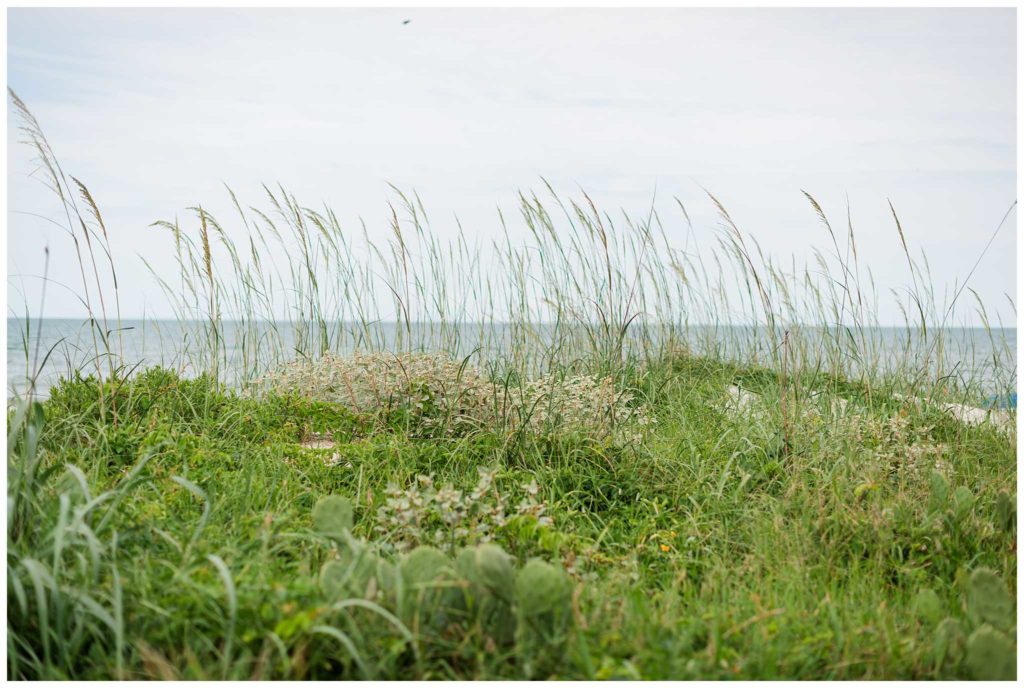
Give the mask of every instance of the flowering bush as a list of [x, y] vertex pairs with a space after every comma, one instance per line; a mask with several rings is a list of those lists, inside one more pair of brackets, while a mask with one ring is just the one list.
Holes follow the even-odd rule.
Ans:
[[582, 375], [563, 377], [554, 373], [520, 383], [493, 383], [474, 366], [437, 354], [418, 354], [356, 353], [350, 356], [327, 355], [320, 359], [293, 361], [262, 379], [263, 386], [277, 392], [292, 392], [311, 399], [341, 404], [354, 412], [385, 418], [399, 412], [408, 418], [410, 431], [426, 437], [459, 436], [478, 429], [512, 432], [525, 431], [534, 435], [575, 434], [620, 444], [641, 440], [653, 421], [644, 406], [635, 404], [632, 394], [617, 389], [613, 378]]
[[[948, 460], [948, 446], [932, 439], [934, 427], [913, 423], [906, 411], [884, 416], [871, 415], [864, 410], [844, 405], [838, 410], [833, 406], [832, 423], [826, 435], [832, 440], [839, 439], [852, 451], [857, 452], [864, 461], [859, 465], [865, 468], [873, 467], [892, 474], [901, 473], [906, 476], [925, 477], [933, 470], [948, 476], [951, 469]], [[798, 433], [803, 433], [806, 442], [820, 441], [826, 418], [819, 409], [809, 407], [804, 410], [796, 427]]]
[[934, 470], [947, 475], [950, 469], [946, 459], [948, 447], [931, 439], [933, 427], [912, 424], [908, 416], [899, 413], [885, 418], [859, 418], [852, 427], [865, 446], [871, 448], [874, 459], [894, 470], [902, 469], [908, 470], [917, 475], [927, 475], [929, 470]]
[[262, 379], [263, 385], [278, 392], [293, 392], [307, 398], [341, 404], [356, 413], [386, 415], [397, 412], [407, 413], [417, 431], [430, 436], [460, 434], [480, 426], [491, 418], [493, 387], [475, 368], [446, 357], [427, 354], [408, 354], [404, 355], [355, 353], [350, 356], [327, 355], [317, 360], [295, 360]]
[[498, 490], [494, 482], [497, 469], [478, 468], [480, 479], [475, 488], [467, 494], [449, 485], [437, 489], [432, 476], [419, 475], [413, 484], [403, 487], [389, 483], [384, 504], [378, 509], [376, 530], [401, 551], [420, 544], [430, 544], [451, 550], [471, 542], [480, 543], [492, 541], [496, 530], [506, 525], [509, 519], [518, 515], [533, 517], [541, 525], [551, 525], [551, 520], [546, 514], [547, 504], [537, 499], [539, 488], [535, 480], [522, 486], [527, 496], [510, 512], [507, 496]]
[[535, 434], [585, 434], [598, 439], [622, 442], [640, 441], [653, 420], [642, 406], [629, 406], [634, 397], [627, 392], [616, 391], [612, 377], [598, 378], [586, 375], [578, 375], [562, 379], [555, 375], [549, 375], [526, 383], [518, 390], [519, 398], [508, 407], [509, 419], [513, 425], [522, 424]]

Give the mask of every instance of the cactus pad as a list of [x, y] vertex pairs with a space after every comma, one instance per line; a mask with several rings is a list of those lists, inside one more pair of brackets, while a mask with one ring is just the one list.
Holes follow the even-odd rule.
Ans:
[[935, 591], [929, 588], [924, 588], [916, 596], [913, 603], [913, 608], [917, 617], [921, 622], [930, 626], [936, 624], [942, 616], [942, 603], [939, 597]]
[[955, 514], [958, 519], [962, 519], [969, 515], [973, 508], [975, 501], [975, 497], [971, 490], [965, 486], [961, 486], [956, 489], [953, 496], [954, 510]]
[[988, 568], [978, 568], [972, 572], [967, 584], [967, 597], [968, 613], [980, 622], [991, 624], [997, 628], [1004, 629], [1013, 625], [1014, 609], [1014, 603], [1008, 592], [1004, 581]]
[[435, 548], [427, 546], [420, 546], [413, 550], [403, 558], [399, 566], [399, 571], [405, 584], [409, 586], [417, 586], [428, 585], [442, 579], [451, 569], [451, 564], [448, 558], [441, 552]]
[[949, 491], [949, 484], [945, 477], [940, 473], [936, 471], [932, 471], [929, 477], [930, 487], [930, 500], [929, 504], [932, 510], [939, 510], [945, 507], [948, 499]]
[[938, 625], [934, 635], [932, 653], [934, 662], [940, 666], [948, 661], [955, 663], [960, 660], [964, 652], [965, 636], [961, 623], [955, 618], [945, 618]]
[[538, 559], [532, 559], [520, 570], [516, 583], [517, 598], [521, 614], [527, 618], [534, 618], [549, 614], [561, 614], [568, 611], [571, 605], [572, 584], [566, 573], [560, 568]]
[[475, 549], [474, 556], [480, 583], [486, 587], [492, 593], [505, 598], [511, 598], [514, 592], [515, 578], [515, 571], [513, 565], [513, 558], [498, 546], [493, 544], [485, 544], [479, 546]]
[[1016, 678], [1016, 648], [1007, 636], [986, 624], [975, 630], [967, 641], [967, 663], [974, 678], [982, 680], [1011, 680]]
[[314, 528], [319, 534], [338, 539], [343, 538], [343, 533], [351, 531], [353, 524], [353, 507], [350, 499], [339, 495], [328, 495], [317, 501], [312, 513]]

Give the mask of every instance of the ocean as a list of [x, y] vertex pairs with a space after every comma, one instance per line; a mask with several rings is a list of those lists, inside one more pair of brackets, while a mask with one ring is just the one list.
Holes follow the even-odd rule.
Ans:
[[[1002, 394], [1016, 388], [1016, 329], [951, 328], [944, 331], [941, 352], [933, 340], [902, 328], [871, 328], [855, 336], [868, 339], [872, 359], [879, 368], [935, 370], [979, 394]], [[107, 347], [94, 345], [94, 331], [84, 319], [32, 319], [28, 336], [23, 319], [8, 318], [7, 380], [9, 397], [25, 392], [29, 372], [38, 369], [37, 392], [44, 396], [51, 386], [78, 370], [95, 373], [98, 359], [94, 352]], [[463, 356], [482, 351], [484, 356], [502, 353], [519, 334], [512, 325], [463, 323], [459, 325], [419, 324], [406, 330], [391, 323], [374, 323], [368, 330], [354, 324], [332, 324], [327, 349], [343, 352], [355, 349], [391, 349], [413, 340], [416, 348], [447, 348]], [[203, 333], [204, 323], [169, 320], [122, 320], [120, 330], [108, 333], [110, 350], [123, 351], [123, 360], [128, 369], [141, 369], [158, 365], [173, 368], [188, 376], [199, 372], [207, 338]], [[254, 367], [253, 351], [273, 352], [274, 362], [297, 357], [317, 336], [297, 324], [245, 328], [238, 322], [223, 322], [219, 334], [224, 346], [228, 379], [242, 367]], [[758, 347], [765, 349], [764, 339], [756, 336], [754, 328], [734, 326], [691, 326], [685, 336], [693, 350], [741, 360]], [[864, 351], [854, 345], [843, 353], [853, 359]], [[810, 328], [814, 342], [825, 336], [820, 329]], [[852, 369], [868, 364], [860, 359], [849, 362]], [[553, 331], [550, 325], [534, 329], [541, 333]], [[100, 356], [100, 367], [105, 370], [109, 363]]]

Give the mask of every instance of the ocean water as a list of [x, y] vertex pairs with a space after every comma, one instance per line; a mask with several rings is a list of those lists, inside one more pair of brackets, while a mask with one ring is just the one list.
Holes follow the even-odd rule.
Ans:
[[[94, 352], [108, 350], [124, 352], [121, 360], [129, 371], [159, 365], [177, 370], [187, 377], [199, 373], [205, 359], [206, 323], [165, 320], [123, 320], [119, 331], [107, 332], [108, 344], [104, 345], [101, 335], [83, 319], [48, 319], [30, 321], [8, 317], [7, 383], [9, 397], [27, 390], [29, 373], [36, 370], [36, 389], [43, 397], [51, 386], [79, 370], [86, 374], [107, 369], [110, 361]], [[1016, 387], [1016, 329], [951, 328], [944, 331], [940, 348], [932, 335], [928, 339], [902, 328], [873, 328], [857, 335], [865, 337], [868, 344], [848, 345], [844, 340], [843, 361], [852, 371], [864, 366], [879, 370], [920, 370], [922, 375], [940, 375], [979, 394], [1004, 394]], [[400, 329], [393, 323], [376, 323], [367, 329], [354, 324], [331, 324], [326, 348], [339, 352], [380, 349], [393, 350], [411, 342], [416, 349], [444, 348], [464, 356], [475, 353], [485, 358], [500, 355], [523, 334], [511, 325], [467, 323], [458, 325], [426, 323]], [[295, 324], [243, 328], [238, 322], [223, 322], [219, 333], [227, 359], [221, 371], [226, 380], [236, 379], [241, 371], [296, 357], [323, 344], [317, 334]], [[754, 328], [735, 326], [692, 326], [684, 335], [693, 351], [742, 360], [754, 355], [771, 356], [766, 340]], [[808, 352], [836, 350], [836, 346], [822, 343], [836, 334], [811, 328], [801, 333]], [[551, 325], [532, 329], [541, 341], [555, 336]]]

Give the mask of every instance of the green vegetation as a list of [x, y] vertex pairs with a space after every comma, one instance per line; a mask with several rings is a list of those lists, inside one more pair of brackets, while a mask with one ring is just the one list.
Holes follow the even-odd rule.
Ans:
[[[198, 242], [172, 223], [179, 273], [172, 289], [183, 322], [202, 316], [182, 355], [202, 374], [189, 378], [163, 368], [138, 369], [120, 354], [115, 272], [100, 211], [83, 184], [70, 187], [34, 119], [15, 96], [13, 102], [62, 202], [82, 264], [82, 292], [96, 341], [88, 366], [39, 398], [32, 387], [8, 407], [8, 677], [24, 679], [364, 679], [1013, 678], [1016, 673], [1016, 435], [1006, 424], [962, 422], [940, 403], [971, 402], [984, 393], [978, 378], [948, 372], [941, 354], [956, 302], [938, 305], [927, 290], [931, 279], [906, 252], [913, 284], [903, 349], [882, 349], [850, 232], [843, 247], [815, 202], [836, 251], [803, 275], [784, 272], [752, 246], [724, 212], [717, 277], [670, 246], [654, 214], [620, 231], [590, 203], [560, 204], [569, 228], [560, 227], [536, 197], [522, 198], [531, 244], [516, 248], [511, 239], [484, 258], [459, 239], [447, 250], [428, 232], [420, 200], [404, 198], [411, 234], [394, 213], [393, 240], [360, 262], [332, 212], [304, 209], [286, 194], [270, 194], [277, 213], [242, 213], [244, 235], [232, 234], [200, 208]], [[754, 326], [741, 342], [723, 328], [695, 340], [689, 322], [717, 323], [715, 312], [741, 315]], [[378, 295], [395, 298], [391, 329], [380, 323]], [[26, 331], [25, 355], [36, 371], [44, 358]], [[1017, 373], [1005, 370], [997, 391], [1014, 388]], [[740, 287], [741, 302], [724, 302], [733, 278]], [[1001, 370], [1009, 353], [994, 348], [992, 369]]]
[[[643, 443], [620, 448], [577, 435], [540, 434], [515, 441], [484, 429], [446, 438], [409, 438], [406, 415], [363, 419], [294, 395], [253, 399], [222, 391], [211, 379], [182, 380], [167, 371], [149, 370], [102, 396], [119, 407], [117, 427], [98, 413], [100, 395], [91, 379], [63, 383], [44, 404], [16, 407], [10, 429], [9, 674], [16, 677], [347, 678], [615, 678], [778, 677], [855, 678], [1009, 676], [1014, 672], [1016, 545], [1014, 444], [990, 425], [971, 428], [887, 399], [852, 398], [842, 415], [825, 402], [804, 412], [786, 452], [772, 438], [782, 423], [777, 404], [764, 403], [743, 414], [729, 413], [728, 385], [751, 371], [702, 360], [676, 359], [657, 370], [656, 428]], [[445, 522], [442, 489], [399, 510], [384, 507], [390, 485], [413, 486], [420, 475], [460, 492], [460, 521]], [[541, 503], [548, 521], [510, 507], [493, 528], [455, 534], [459, 524], [490, 519], [495, 494], [506, 504]], [[306, 448], [304, 439], [329, 433], [334, 446]], [[390, 513], [423, 521], [411, 529]], [[637, 379], [635, 392], [651, 389], [651, 379]], [[476, 533], [488, 535], [492, 544], [477, 547]], [[480, 492], [481, 472], [494, 471]]]

